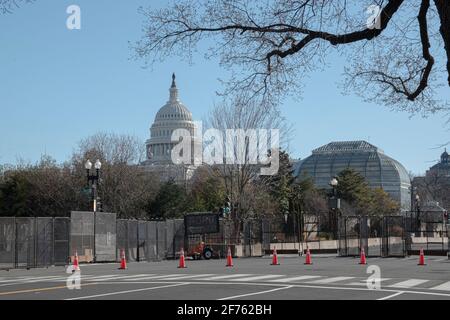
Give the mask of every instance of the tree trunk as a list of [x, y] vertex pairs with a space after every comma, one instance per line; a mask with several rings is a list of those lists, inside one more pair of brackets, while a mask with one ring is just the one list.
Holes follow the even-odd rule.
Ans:
[[446, 52], [447, 58], [447, 63], [448, 83], [450, 87], [450, 2], [447, 0], [434, 0], [441, 21], [440, 32], [444, 42], [444, 48]]

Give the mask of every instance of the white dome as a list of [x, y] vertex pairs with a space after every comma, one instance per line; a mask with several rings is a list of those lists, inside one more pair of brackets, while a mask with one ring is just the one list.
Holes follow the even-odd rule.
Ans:
[[175, 120], [179, 121], [180, 120], [193, 121], [192, 115], [188, 109], [181, 102], [177, 100], [178, 101], [168, 101], [157, 113], [155, 119], [155, 123], [157, 122]]
[[164, 106], [160, 108], [150, 129], [150, 138], [147, 142], [147, 159], [149, 163], [163, 163], [172, 164], [170, 153], [175, 144], [171, 140], [171, 136], [174, 131], [178, 129], [186, 129], [190, 133], [192, 140], [190, 141], [194, 141], [194, 134], [196, 127], [191, 113], [185, 105], [178, 99], [178, 90], [175, 81], [175, 76], [173, 73], [172, 78], [172, 84], [169, 90], [170, 92], [170, 96], [168, 101]]
[[176, 86], [175, 79], [175, 73], [172, 76], [172, 84], [169, 90], [170, 92], [170, 97], [168, 102], [162, 107], [160, 109], [157, 113], [155, 119], [155, 123], [164, 121], [164, 122], [173, 120], [178, 121], [182, 120], [187, 121], [193, 121], [191, 112], [188, 109], [178, 98], [178, 90]]

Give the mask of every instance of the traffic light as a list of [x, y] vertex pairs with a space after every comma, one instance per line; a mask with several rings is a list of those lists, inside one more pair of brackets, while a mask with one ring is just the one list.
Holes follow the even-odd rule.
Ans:
[[226, 197], [223, 210], [223, 214], [224, 218], [228, 218], [230, 214], [231, 210], [231, 203], [228, 197]]

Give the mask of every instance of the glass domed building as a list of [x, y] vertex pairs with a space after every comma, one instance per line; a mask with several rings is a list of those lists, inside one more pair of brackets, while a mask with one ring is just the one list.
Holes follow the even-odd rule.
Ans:
[[399, 202], [403, 211], [410, 210], [411, 204], [411, 194], [410, 196], [411, 182], [408, 173], [402, 164], [388, 156], [379, 148], [365, 141], [342, 141], [338, 142], [331, 142], [312, 151], [312, 155], [294, 164], [294, 174], [299, 180], [303, 177], [311, 177], [318, 188], [331, 188], [329, 184], [331, 179], [347, 168], [353, 169], [361, 174], [366, 180], [371, 188], [381, 188], [385, 191], [395, 200]]

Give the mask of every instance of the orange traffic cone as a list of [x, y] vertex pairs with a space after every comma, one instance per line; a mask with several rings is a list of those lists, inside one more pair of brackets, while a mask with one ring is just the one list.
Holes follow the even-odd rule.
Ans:
[[306, 255], [305, 263], [303, 264], [308, 265], [312, 265], [311, 255], [310, 252], [309, 248], [307, 248]]
[[422, 265], [420, 266], [426, 265], [425, 260], [423, 248], [421, 248], [420, 251], [419, 261], [418, 265]]
[[278, 262], [277, 251], [275, 247], [273, 251], [272, 261], [271, 265], [279, 265], [280, 263]]
[[227, 267], [233, 267], [233, 263], [231, 251], [230, 247], [228, 247], [227, 260], [226, 268]]
[[79, 271], [80, 269], [79, 265], [79, 261], [77, 252], [76, 250], [74, 259], [73, 264], [74, 270]]
[[185, 259], [184, 249], [182, 247], [180, 254], [179, 264], [178, 268], [187, 268], [186, 264]]
[[364, 265], [366, 265], [367, 264], [365, 252], [364, 248], [361, 248], [360, 259], [360, 260], [359, 264]]
[[123, 270], [127, 269], [126, 262], [125, 253], [123, 249], [121, 251], [121, 259], [120, 268], [118, 269]]

